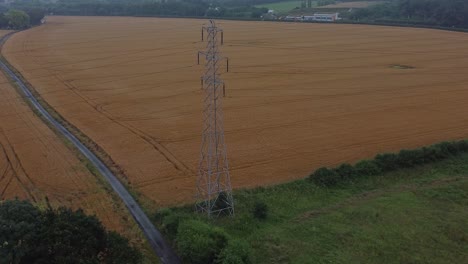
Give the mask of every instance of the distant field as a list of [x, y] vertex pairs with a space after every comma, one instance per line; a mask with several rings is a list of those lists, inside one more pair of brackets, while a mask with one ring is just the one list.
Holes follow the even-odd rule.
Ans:
[[353, 2], [345, 2], [334, 4], [324, 6], [316, 7], [317, 8], [365, 8], [374, 5], [383, 3], [386, 1], [357, 1]]
[[[218, 21], [224, 30], [225, 44], [220, 50], [230, 58], [230, 73], [225, 74], [227, 96], [224, 100], [226, 139], [233, 186], [239, 188], [275, 184], [305, 177], [318, 167], [356, 161], [380, 153], [416, 147], [446, 140], [468, 138], [467, 98], [468, 34], [427, 29], [357, 25]], [[204, 66], [197, 66], [196, 53], [207, 45], [200, 42], [200, 28], [207, 20], [116, 17], [53, 17], [48, 18], [47, 24], [18, 33], [6, 43], [3, 53], [55, 110], [105, 150], [125, 173], [131, 186], [158, 207], [193, 201], [200, 148], [202, 124], [202, 93], [199, 82]], [[34, 135], [15, 133], [16, 137], [28, 142]]]
[[287, 12], [297, 7], [299, 7], [300, 9], [302, 1], [283, 1], [285, 2], [265, 3], [267, 4], [256, 5], [256, 7], [264, 7], [273, 10], [277, 13], [282, 13]]

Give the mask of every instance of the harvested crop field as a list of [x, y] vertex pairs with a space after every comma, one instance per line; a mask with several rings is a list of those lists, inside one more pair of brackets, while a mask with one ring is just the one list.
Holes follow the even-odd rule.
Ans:
[[[225, 44], [221, 51], [230, 58], [230, 73], [224, 76], [227, 86], [227, 96], [224, 100], [225, 130], [234, 188], [272, 184], [304, 177], [318, 167], [356, 161], [383, 152], [416, 147], [441, 141], [468, 137], [468, 118], [466, 113], [468, 94], [468, 34], [426, 29], [352, 25], [219, 21], [225, 32]], [[202, 95], [199, 81], [204, 67], [196, 65], [196, 53], [205, 47], [200, 41], [200, 28], [207, 20], [103, 17], [49, 17], [46, 25], [18, 33], [6, 43], [3, 54], [62, 116], [101, 146], [124, 171], [131, 185], [157, 205], [172, 205], [191, 200], [195, 192], [195, 182], [201, 136]]]
[[136, 238], [129, 233], [136, 231], [127, 227], [134, 225], [124, 207], [118, 200], [114, 201], [98, 182], [95, 176], [91, 174], [83, 163], [78, 159], [73, 151], [67, 148], [61, 139], [35, 115], [6, 77], [0, 71], [0, 90], [2, 114], [0, 116], [0, 200], [18, 198], [31, 200], [42, 206], [46, 206], [46, 196], [53, 207], [66, 206], [75, 209], [82, 208], [86, 213], [97, 215], [107, 228], [121, 232], [131, 238]]

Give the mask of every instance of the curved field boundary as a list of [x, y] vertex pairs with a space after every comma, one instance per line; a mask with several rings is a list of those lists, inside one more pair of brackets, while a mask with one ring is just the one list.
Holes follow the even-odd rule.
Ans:
[[[124, 186], [104, 163], [69, 131], [54, 118], [38, 101], [33, 95], [29, 89], [7, 64], [0, 60], [0, 67], [8, 77], [9, 76], [24, 94], [24, 98], [29, 102], [34, 109], [40, 115], [62, 135], [70, 141], [95, 167], [99, 172], [107, 181], [122, 200], [148, 240], [152, 248], [159, 257], [162, 263], [180, 263], [180, 261], [173, 251], [165, 241], [160, 233], [151, 222], [138, 204]], [[3, 44], [6, 39], [13, 34], [9, 34], [0, 39], [0, 44]]]

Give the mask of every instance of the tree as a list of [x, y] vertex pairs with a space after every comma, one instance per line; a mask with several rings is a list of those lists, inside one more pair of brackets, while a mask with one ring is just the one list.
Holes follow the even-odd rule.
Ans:
[[44, 9], [38, 8], [32, 8], [24, 10], [29, 17], [31, 26], [32, 25], [40, 25], [46, 13]]
[[27, 201], [12, 200], [0, 203], [0, 264], [32, 264], [65, 263], [69, 264], [88, 263], [97, 263], [134, 264], [141, 263], [142, 258], [140, 252], [129, 245], [128, 240], [116, 233], [106, 231], [100, 221], [94, 216], [88, 216], [81, 210], [74, 211], [63, 207], [56, 209], [49, 208], [42, 212]]
[[6, 201], [0, 204], [0, 264], [19, 263], [21, 259], [34, 249], [34, 242], [37, 241], [36, 231], [40, 223], [40, 211], [28, 202], [14, 200], [16, 201]]
[[6, 17], [9, 22], [9, 26], [13, 29], [24, 29], [29, 27], [30, 25], [30, 19], [29, 17], [24, 11], [11, 9], [13, 10], [9, 10], [6, 14]]

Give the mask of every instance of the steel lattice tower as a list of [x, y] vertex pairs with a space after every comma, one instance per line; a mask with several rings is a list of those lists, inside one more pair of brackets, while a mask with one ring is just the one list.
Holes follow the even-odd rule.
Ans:
[[226, 71], [228, 71], [228, 63], [227, 58], [221, 57], [218, 48], [218, 33], [220, 33], [221, 44], [223, 44], [223, 31], [217, 27], [214, 21], [210, 20], [209, 26], [202, 26], [202, 41], [204, 41], [204, 33], [207, 32], [207, 39], [206, 52], [198, 52], [198, 62], [200, 65], [200, 55], [204, 55], [206, 60], [205, 67], [205, 73], [201, 79], [203, 94], [204, 109], [203, 110], [203, 124], [201, 150], [197, 182], [198, 196], [197, 210], [208, 215], [209, 217], [223, 214], [234, 215], [234, 205], [230, 180], [230, 176], [225, 143], [224, 138], [224, 125], [222, 107], [222, 99], [225, 94], [224, 83], [220, 76], [220, 65], [222, 61], [226, 60]]

